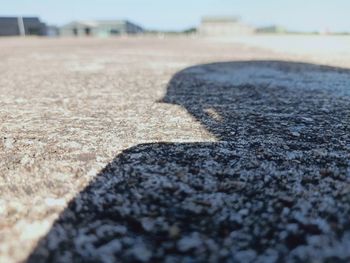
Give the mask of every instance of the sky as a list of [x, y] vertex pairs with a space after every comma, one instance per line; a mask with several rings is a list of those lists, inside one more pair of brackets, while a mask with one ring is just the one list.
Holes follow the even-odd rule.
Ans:
[[73, 20], [100, 19], [126, 19], [139, 24], [148, 29], [169, 30], [181, 30], [196, 26], [200, 23], [201, 17], [205, 15], [239, 15], [243, 21], [254, 26], [282, 25], [290, 30], [305, 31], [328, 31], [337, 32], [350, 31], [350, 0], [171, 0], [55, 0], [0, 0], [0, 16], [38, 16], [46, 23], [60, 26]]

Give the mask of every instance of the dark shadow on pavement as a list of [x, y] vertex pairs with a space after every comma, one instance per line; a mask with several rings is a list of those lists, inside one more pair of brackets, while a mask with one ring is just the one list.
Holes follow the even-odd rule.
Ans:
[[188, 143], [158, 143], [138, 145], [124, 151], [96, 176], [95, 180], [73, 200], [54, 224], [49, 233], [39, 243], [26, 262], [261, 262], [350, 262], [350, 71], [345, 69], [301, 63], [277, 61], [250, 61], [219, 63], [194, 66], [177, 73], [168, 84], [167, 93], [162, 102], [181, 105], [217, 138], [218, 142]]

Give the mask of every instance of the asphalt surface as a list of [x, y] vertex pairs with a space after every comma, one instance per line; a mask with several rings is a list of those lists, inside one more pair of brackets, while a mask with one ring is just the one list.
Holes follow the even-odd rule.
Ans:
[[3, 61], [0, 65], [0, 113], [2, 141], [0, 145], [0, 261], [7, 262], [312, 262], [349, 262], [350, 258], [350, 98], [349, 69], [319, 65], [306, 57], [301, 61], [289, 56], [235, 44], [210, 42], [196, 39], [173, 38], [169, 39], [135, 38], [129, 39], [86, 39], [76, 40], [4, 39], [0, 43]]

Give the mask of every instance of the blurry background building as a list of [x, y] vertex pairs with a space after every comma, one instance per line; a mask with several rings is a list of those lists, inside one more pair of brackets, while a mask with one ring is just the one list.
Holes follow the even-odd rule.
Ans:
[[46, 36], [51, 37], [55, 37], [59, 36], [59, 27], [52, 25], [47, 25], [46, 28]]
[[142, 27], [130, 22], [126, 20], [99, 20], [95, 21], [74, 21], [60, 28], [60, 36], [94, 36], [105, 37], [118, 35], [133, 34], [143, 33], [144, 31]]
[[286, 28], [285, 28], [281, 26], [273, 25], [272, 26], [262, 27], [256, 29], [257, 34], [258, 33], [269, 34], [281, 34], [286, 33], [288, 32]]
[[41, 22], [39, 18], [35, 17], [0, 17], [0, 36], [9, 36], [30, 35], [34, 35], [41, 36], [46, 35], [46, 27], [45, 23]]
[[204, 36], [228, 36], [237, 35], [252, 34], [256, 31], [254, 28], [241, 22], [239, 18], [237, 17], [209, 16], [211, 17], [203, 17], [199, 29], [199, 33]]

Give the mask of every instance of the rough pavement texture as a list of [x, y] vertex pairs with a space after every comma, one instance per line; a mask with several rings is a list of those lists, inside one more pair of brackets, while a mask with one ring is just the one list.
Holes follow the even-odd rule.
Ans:
[[[290, 58], [262, 50], [227, 44], [217, 44], [190, 39], [30, 40], [7, 39], [0, 42], [0, 53], [4, 61], [0, 66], [0, 113], [2, 141], [0, 145], [0, 261], [59, 262], [135, 262], [348, 262], [350, 258], [350, 145], [349, 70], [290, 62]], [[204, 64], [221, 61], [232, 61], [228, 63]]]

